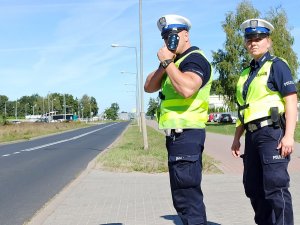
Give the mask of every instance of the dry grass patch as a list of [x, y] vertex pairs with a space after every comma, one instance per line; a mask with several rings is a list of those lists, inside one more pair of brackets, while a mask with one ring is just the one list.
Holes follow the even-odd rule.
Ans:
[[0, 142], [6, 142], [18, 140], [26, 140], [35, 137], [60, 132], [77, 128], [81, 128], [83, 127], [90, 126], [89, 124], [77, 122], [63, 123], [32, 123], [26, 122], [28, 123], [12, 124], [11, 124], [0, 126]]
[[[147, 127], [149, 149], [147, 151], [143, 149], [143, 139], [142, 135], [139, 131], [138, 126], [129, 125], [128, 129], [124, 132], [122, 137], [118, 141], [116, 144], [109, 149], [101, 154], [97, 157], [96, 168], [112, 171], [127, 172], [138, 171], [148, 173], [155, 173], [168, 172], [167, 157], [167, 151], [165, 145], [165, 136], [161, 133], [151, 127]], [[203, 173], [220, 173], [220, 170], [216, 166], [217, 162], [210, 157], [204, 154], [203, 159]]]

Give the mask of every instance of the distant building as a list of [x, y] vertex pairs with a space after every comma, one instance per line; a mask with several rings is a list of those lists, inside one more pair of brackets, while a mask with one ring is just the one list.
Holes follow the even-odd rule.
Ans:
[[135, 119], [136, 115], [135, 113], [127, 112], [122, 112], [118, 114], [118, 118], [121, 120], [128, 120]]
[[215, 108], [222, 108], [227, 109], [228, 107], [225, 102], [224, 96], [220, 95], [211, 95], [209, 98], [209, 108], [213, 109], [213, 108], [217, 109]]

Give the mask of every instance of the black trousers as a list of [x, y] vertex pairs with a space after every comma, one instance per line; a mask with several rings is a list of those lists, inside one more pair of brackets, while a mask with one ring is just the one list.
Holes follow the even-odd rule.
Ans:
[[202, 153], [204, 148], [205, 134], [205, 129], [189, 129], [184, 131], [181, 133], [176, 133], [172, 132], [171, 136], [166, 136], [166, 145], [168, 152], [168, 161], [170, 182], [173, 204], [184, 225], [207, 225], [205, 206], [203, 200], [203, 194], [201, 189], [202, 171]]
[[246, 135], [245, 146], [244, 169], [243, 181], [246, 195], [250, 200], [255, 213], [255, 222], [259, 225], [294, 225], [293, 218], [292, 200], [291, 195], [288, 189], [290, 178], [287, 170], [290, 157], [284, 158], [280, 156], [280, 150], [276, 149], [279, 142], [284, 135], [284, 131], [278, 127], [277, 129], [267, 126], [253, 132], [247, 131]]

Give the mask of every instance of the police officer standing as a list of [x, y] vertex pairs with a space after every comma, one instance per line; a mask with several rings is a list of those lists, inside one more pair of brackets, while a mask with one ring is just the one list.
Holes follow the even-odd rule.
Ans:
[[166, 145], [168, 152], [168, 161], [171, 191], [174, 206], [184, 225], [198, 225], [207, 224], [206, 214], [201, 187], [202, 171], [202, 153], [204, 148], [205, 134], [205, 123], [208, 117], [207, 112], [209, 106], [208, 102], [212, 78], [211, 72], [212, 72], [211, 66], [199, 48], [191, 45], [189, 35], [191, 24], [187, 18], [177, 15], [167, 15], [160, 18], [157, 23], [159, 29], [162, 37], [165, 43], [163, 47], [158, 50], [157, 56], [160, 62], [159, 67], [154, 71], [148, 75], [144, 87], [145, 91], [150, 93], [155, 92], [161, 89], [160, 96], [161, 101], [160, 110], [157, 114], [160, 129], [164, 129], [166, 133]]
[[249, 66], [242, 73], [237, 84], [236, 99], [237, 97], [239, 118], [236, 125], [236, 130], [231, 149], [233, 156], [240, 157], [240, 138], [246, 128], [245, 141], [245, 151], [243, 157], [244, 167], [243, 182], [246, 195], [250, 200], [255, 213], [255, 223], [261, 225], [294, 225], [293, 218], [292, 200], [291, 195], [288, 189], [290, 178], [287, 170], [290, 159], [290, 155], [294, 149], [294, 132], [296, 124], [297, 110], [297, 99], [296, 88], [287, 62], [283, 59], [271, 55], [269, 51], [272, 46], [272, 42], [269, 36], [274, 28], [272, 24], [265, 20], [259, 19], [250, 19], [245, 21], [240, 25], [244, 33], [244, 43], [249, 53], [253, 58]]

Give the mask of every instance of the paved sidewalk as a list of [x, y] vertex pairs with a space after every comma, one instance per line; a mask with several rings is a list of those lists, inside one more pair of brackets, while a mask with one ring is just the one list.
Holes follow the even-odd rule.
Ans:
[[[33, 225], [128, 225], [182, 225], [172, 205], [169, 183], [168, 174], [120, 173], [109, 172], [93, 169], [93, 162], [91, 162], [87, 169], [73, 182], [47, 204], [28, 224]], [[220, 167], [224, 172], [224, 174], [203, 176], [203, 189], [209, 225], [253, 225], [253, 213], [248, 199], [245, 197], [242, 184], [242, 168], [241, 161], [230, 156], [230, 148], [232, 137], [223, 135], [208, 133], [205, 151], [221, 162]], [[300, 172], [297, 165], [291, 168], [291, 190], [294, 202], [295, 225], [300, 224]], [[294, 157], [295, 161], [300, 160], [300, 145], [297, 145]]]

